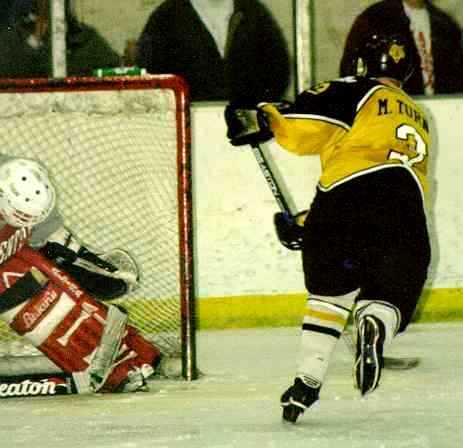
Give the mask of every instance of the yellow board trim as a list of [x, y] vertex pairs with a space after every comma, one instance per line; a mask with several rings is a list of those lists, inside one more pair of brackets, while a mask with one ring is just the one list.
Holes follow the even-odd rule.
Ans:
[[[211, 297], [199, 299], [197, 309], [197, 321], [199, 329], [217, 329], [240, 328], [301, 326], [304, 314], [307, 295], [303, 293], [281, 295], [260, 295], [221, 297]], [[420, 301], [414, 320], [416, 322], [430, 322], [463, 320], [463, 288], [440, 288], [425, 290]]]

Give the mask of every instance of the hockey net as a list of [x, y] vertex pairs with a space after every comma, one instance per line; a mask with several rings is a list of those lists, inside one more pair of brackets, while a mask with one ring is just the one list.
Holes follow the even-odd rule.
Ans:
[[[129, 312], [130, 322], [169, 355], [182, 357], [184, 378], [194, 379], [196, 374], [194, 311], [191, 181], [189, 110], [187, 88], [180, 78], [170, 75], [131, 78], [70, 78], [62, 80], [39, 80], [0, 82], [0, 151], [10, 155], [36, 158], [46, 165], [57, 187], [59, 208], [67, 226], [89, 247], [98, 252], [106, 252], [119, 248], [129, 252], [137, 261], [141, 274], [140, 286], [119, 301]], [[38, 356], [37, 352], [9, 330], [4, 324], [0, 324], [0, 361], [11, 362], [18, 358]]]

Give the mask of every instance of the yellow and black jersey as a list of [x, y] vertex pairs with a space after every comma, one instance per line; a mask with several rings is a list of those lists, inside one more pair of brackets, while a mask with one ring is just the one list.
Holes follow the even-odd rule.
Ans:
[[403, 167], [411, 172], [423, 191], [427, 190], [426, 178], [428, 154], [430, 145], [429, 126], [424, 113], [410, 97], [399, 88], [391, 87], [372, 79], [350, 77], [320, 84], [299, 94], [294, 103], [281, 114], [272, 104], [262, 106], [269, 118], [272, 130], [278, 143], [286, 149], [299, 155], [320, 154], [322, 170], [319, 189], [326, 191], [354, 178], [375, 171], [396, 166]]

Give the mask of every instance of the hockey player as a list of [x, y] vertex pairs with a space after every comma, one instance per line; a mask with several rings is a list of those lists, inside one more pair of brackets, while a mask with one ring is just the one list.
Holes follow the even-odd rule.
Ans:
[[[26, 339], [65, 372], [73, 375], [80, 392], [97, 391], [105, 392], [137, 390], [145, 386], [147, 377], [151, 375], [160, 361], [160, 350], [139, 335], [133, 327], [127, 324], [127, 315], [116, 306], [108, 306], [98, 301], [88, 292], [99, 288], [103, 291], [108, 283], [120, 274], [119, 269], [74, 242], [71, 234], [63, 229], [61, 219], [56, 210], [56, 196], [54, 187], [45, 168], [33, 160], [4, 158], [0, 170], [0, 319], [6, 322], [12, 330]], [[117, 296], [127, 290], [128, 281], [117, 279], [119, 291], [114, 287], [110, 294]], [[80, 270], [72, 268], [81, 260], [85, 260]], [[80, 285], [90, 279], [86, 290]]]
[[299, 94], [291, 105], [263, 104], [253, 107], [232, 104], [227, 107], [225, 116], [228, 126], [228, 135], [233, 145], [254, 145], [274, 137], [281, 146], [298, 155], [319, 154], [322, 170], [315, 196], [302, 228], [295, 224], [278, 233], [287, 247], [302, 248], [302, 258], [306, 287], [310, 295], [303, 320], [300, 351], [294, 383], [280, 396], [284, 419], [292, 422], [318, 399], [332, 354], [352, 312], [356, 334], [356, 351], [354, 365], [355, 384], [362, 395], [372, 392], [379, 384], [383, 363], [383, 351], [397, 333], [405, 331], [413, 315], [425, 281], [430, 260], [430, 247], [426, 222], [424, 197], [427, 189], [427, 168], [430, 145], [430, 130], [424, 111], [399, 87], [410, 74], [412, 64], [408, 44], [399, 36], [375, 35], [365, 38], [356, 55], [357, 76], [324, 82]]

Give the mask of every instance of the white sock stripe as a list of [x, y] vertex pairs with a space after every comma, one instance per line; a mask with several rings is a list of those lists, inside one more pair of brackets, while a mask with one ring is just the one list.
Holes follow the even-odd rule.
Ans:
[[351, 309], [327, 302], [317, 299], [311, 298], [307, 303], [307, 308], [323, 311], [326, 309], [337, 314], [341, 314], [346, 320], [350, 316]]
[[314, 294], [309, 291], [309, 296], [311, 297], [318, 298], [324, 300], [328, 300], [328, 298], [330, 302], [336, 302], [340, 301], [341, 303], [343, 302], [350, 301], [354, 301], [360, 291], [360, 288], [347, 293], [342, 295], [336, 296], [326, 296], [322, 295]]
[[380, 305], [386, 307], [394, 313], [396, 317], [396, 324], [394, 330], [394, 335], [397, 334], [399, 328], [401, 323], [401, 313], [399, 308], [389, 302], [378, 300], [361, 300], [357, 302], [356, 307], [354, 313], [354, 319], [358, 320], [357, 319], [358, 313], [364, 313], [366, 308], [375, 305]]
[[400, 327], [401, 317], [400, 310], [392, 304], [388, 302], [377, 300], [361, 300], [356, 304], [356, 308], [354, 312], [354, 319], [357, 323], [365, 314], [370, 314], [380, 319], [385, 326], [386, 334], [386, 338], [385, 342], [388, 343], [392, 342]]
[[296, 373], [296, 377], [300, 378], [304, 383], [310, 387], [315, 388], [317, 388], [321, 386], [321, 382], [317, 379], [309, 375], [302, 373]]
[[304, 318], [297, 372], [299, 377], [307, 377], [322, 383], [325, 377], [330, 359], [341, 334], [344, 329], [359, 290], [356, 290], [344, 295], [331, 297], [329, 296], [313, 295], [309, 293], [310, 298], [307, 303], [308, 310]]
[[308, 301], [310, 302], [312, 300], [321, 302], [326, 303], [337, 306], [346, 310], [350, 311], [354, 303], [354, 302], [360, 291], [360, 289], [357, 289], [346, 294], [338, 296], [324, 296], [316, 294], [309, 293], [309, 297]]

